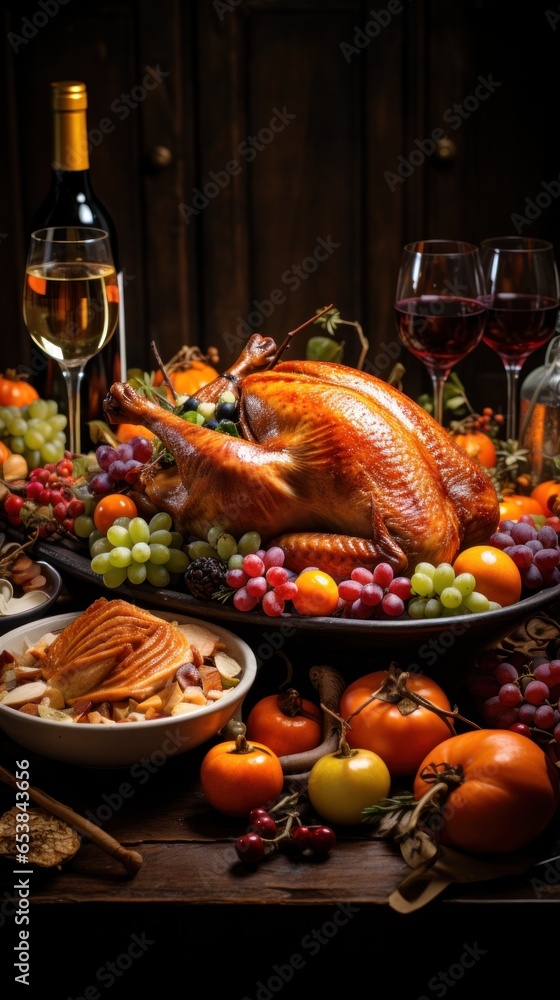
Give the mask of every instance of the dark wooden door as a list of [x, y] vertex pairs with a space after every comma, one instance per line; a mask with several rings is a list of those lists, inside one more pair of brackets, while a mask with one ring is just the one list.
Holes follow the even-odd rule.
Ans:
[[[531, 4], [521, 15], [503, 0], [413, 0], [391, 0], [377, 10], [359, 0], [196, 0], [42, 3], [4, 2], [2, 130], [5, 140], [0, 169], [0, 280], [3, 292], [3, 367], [24, 363], [29, 352], [20, 299], [27, 223], [47, 188], [50, 159], [49, 82], [56, 77], [84, 79], [88, 84], [92, 174], [98, 195], [109, 205], [117, 223], [128, 282], [126, 299], [129, 365], [153, 368], [152, 339], [166, 360], [184, 343], [218, 347], [224, 367], [234, 358], [251, 329], [279, 338], [332, 301], [346, 319], [360, 321], [370, 342], [367, 366], [386, 377], [397, 355], [406, 367], [404, 388], [414, 396], [428, 383], [425, 371], [396, 341], [393, 299], [402, 244], [410, 239], [439, 236], [479, 241], [483, 236], [521, 231], [556, 240], [559, 227], [560, 166], [556, 149], [555, 68], [560, 28], [545, 4]], [[499, 361], [483, 346], [457, 369], [471, 387], [475, 403], [504, 404], [503, 380]], [[292, 356], [304, 354], [308, 332], [291, 345]], [[157, 86], [145, 88], [146, 73]]]

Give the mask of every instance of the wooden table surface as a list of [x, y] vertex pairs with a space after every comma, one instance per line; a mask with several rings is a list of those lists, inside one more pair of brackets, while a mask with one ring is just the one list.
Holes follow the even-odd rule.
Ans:
[[[376, 838], [369, 827], [337, 830], [337, 846], [326, 860], [309, 859], [278, 853], [251, 870], [237, 862], [232, 840], [245, 829], [245, 823], [220, 817], [207, 804], [198, 785], [198, 769], [208, 744], [155, 765], [147, 761], [128, 769], [98, 770], [67, 766], [29, 753], [31, 783], [96, 822], [121, 843], [140, 852], [144, 862], [135, 877], [127, 877], [121, 865], [86, 839], [75, 857], [58, 869], [34, 870], [29, 875], [31, 923], [35, 938], [34, 986], [39, 991], [38, 964], [63, 934], [65, 956], [62, 998], [102, 995], [110, 977], [125, 997], [134, 983], [157, 982], [170, 947], [178, 959], [183, 949], [213, 968], [216, 978], [234, 992], [230, 995], [268, 1000], [281, 988], [302, 996], [320, 967], [323, 976], [337, 976], [347, 948], [363, 963], [374, 945], [399, 966], [402, 933], [415, 971], [407, 992], [413, 997], [438, 996], [429, 973], [454, 966], [465, 952], [464, 971], [477, 941], [486, 954], [473, 959], [472, 971], [453, 980], [455, 999], [463, 988], [471, 996], [479, 966], [489, 968], [488, 954], [500, 969], [497, 951], [479, 942], [491, 940], [495, 927], [527, 921], [545, 935], [554, 919], [550, 907], [560, 902], [560, 861], [552, 860], [560, 852], [558, 831], [552, 828], [525, 858], [519, 874], [451, 885], [424, 908], [408, 914], [397, 913], [388, 900], [410, 871], [395, 844]], [[17, 933], [14, 912], [14, 861], [1, 863], [0, 943], [11, 943]], [[0, 763], [13, 772], [22, 750], [5, 737], [0, 740]], [[14, 793], [4, 785], [0, 790], [3, 812], [14, 804]], [[427, 949], [421, 946], [428, 925], [439, 944]], [[115, 954], [123, 957], [117, 974], [105, 968]], [[61, 598], [60, 611], [74, 605], [67, 592]], [[234, 941], [234, 958], [221, 960]]]

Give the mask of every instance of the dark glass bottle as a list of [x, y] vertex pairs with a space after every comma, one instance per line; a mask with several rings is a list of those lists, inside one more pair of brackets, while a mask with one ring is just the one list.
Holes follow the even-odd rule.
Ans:
[[[49, 193], [31, 219], [30, 232], [52, 225], [71, 225], [90, 226], [103, 229], [109, 234], [118, 278], [120, 303], [118, 325], [114, 335], [100, 353], [88, 361], [82, 386], [81, 410], [82, 416], [81, 436], [86, 448], [90, 443], [88, 421], [103, 418], [102, 402], [111, 384], [126, 377], [126, 353], [123, 274], [119, 258], [118, 240], [113, 218], [94, 192], [90, 175], [87, 127], [87, 91], [85, 83], [77, 81], [59, 81], [51, 83], [51, 107], [53, 115], [54, 153]], [[45, 358], [37, 348], [33, 347], [32, 367], [34, 372], [33, 383], [42, 397], [56, 399], [62, 412], [67, 411], [66, 391], [58, 364]]]

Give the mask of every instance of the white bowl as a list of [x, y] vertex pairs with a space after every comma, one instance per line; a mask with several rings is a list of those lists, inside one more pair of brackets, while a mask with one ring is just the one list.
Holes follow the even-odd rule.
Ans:
[[[234, 716], [251, 688], [256, 677], [257, 667], [256, 657], [248, 644], [223, 627], [169, 612], [151, 612], [158, 617], [171, 621], [203, 625], [219, 636], [226, 645], [226, 651], [242, 665], [240, 682], [228, 691], [222, 699], [183, 715], [158, 719], [114, 725], [98, 724], [66, 724], [29, 715], [0, 704], [0, 727], [8, 737], [28, 750], [55, 760], [86, 767], [128, 767], [144, 761], [144, 767], [150, 761], [158, 767], [166, 758], [187, 751], [214, 737]], [[73, 612], [38, 620], [29, 625], [23, 625], [0, 637], [0, 648], [12, 653], [20, 653], [46, 633], [62, 630], [79, 616]]]

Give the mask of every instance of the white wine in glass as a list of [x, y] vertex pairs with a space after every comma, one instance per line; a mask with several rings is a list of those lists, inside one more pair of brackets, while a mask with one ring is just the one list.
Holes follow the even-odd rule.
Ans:
[[80, 388], [87, 362], [103, 348], [114, 334], [119, 314], [119, 293], [108, 233], [89, 227], [57, 226], [35, 231], [31, 235], [26, 270], [23, 307], [25, 323], [32, 339], [45, 354], [58, 362], [65, 380], [68, 402], [69, 449], [74, 454], [81, 454], [80, 419]]

